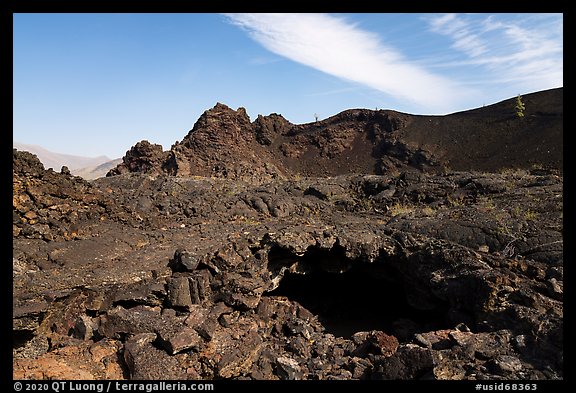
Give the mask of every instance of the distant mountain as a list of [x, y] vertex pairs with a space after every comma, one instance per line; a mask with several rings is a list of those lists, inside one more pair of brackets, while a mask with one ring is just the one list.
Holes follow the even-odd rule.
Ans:
[[94, 166], [72, 170], [71, 171], [74, 175], [79, 176], [87, 180], [93, 180], [98, 178], [103, 177], [107, 174], [107, 172], [114, 168], [122, 162], [122, 157], [117, 159], [111, 160], [101, 164], [95, 167]]
[[90, 157], [77, 156], [73, 155], [58, 153], [50, 151], [40, 146], [36, 145], [14, 142], [13, 147], [21, 151], [27, 151], [37, 156], [46, 169], [51, 168], [58, 172], [63, 166], [67, 166], [72, 174], [83, 177], [88, 180], [103, 176], [109, 169], [114, 167], [120, 163], [121, 159], [113, 160], [106, 156]]
[[66, 166], [71, 170], [89, 167], [94, 167], [111, 160], [108, 156], [89, 157], [77, 156], [53, 152], [37, 145], [26, 144], [14, 142], [13, 147], [19, 150], [27, 151], [36, 155], [43, 164], [46, 169], [52, 168], [56, 171], [60, 170], [62, 166]]

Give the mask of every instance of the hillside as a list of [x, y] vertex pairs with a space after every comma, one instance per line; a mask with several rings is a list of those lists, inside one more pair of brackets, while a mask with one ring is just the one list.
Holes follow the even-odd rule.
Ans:
[[443, 116], [418, 116], [386, 110], [351, 109], [315, 123], [294, 125], [278, 114], [260, 116], [251, 123], [244, 109], [234, 110], [220, 103], [205, 112], [182, 140], [173, 145], [169, 151], [162, 151], [162, 146], [143, 141], [134, 146], [118, 167], [111, 171], [109, 175], [138, 171], [184, 176], [197, 175], [260, 182], [297, 175], [310, 176], [332, 176], [344, 174], [379, 174], [412, 168], [435, 173], [447, 170], [469, 170], [492, 171], [538, 167], [563, 170], [563, 89], [559, 88], [525, 95], [526, 116], [520, 119], [514, 114], [515, 98], [480, 108]]
[[85, 167], [73, 170], [70, 172], [76, 176], [79, 176], [87, 180], [93, 180], [102, 177], [106, 176], [109, 171], [114, 168], [122, 162], [121, 158], [113, 160], [110, 160], [98, 165], [94, 166]]

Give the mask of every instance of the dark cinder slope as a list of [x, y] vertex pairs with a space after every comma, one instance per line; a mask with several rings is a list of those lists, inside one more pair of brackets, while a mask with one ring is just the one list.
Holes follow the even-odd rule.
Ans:
[[411, 122], [402, 130], [401, 139], [407, 143], [420, 145], [424, 150], [435, 153], [445, 165], [454, 170], [471, 170], [494, 171], [505, 168], [529, 168], [533, 166], [541, 166], [563, 170], [563, 88], [558, 88], [525, 95], [522, 99], [526, 106], [525, 117], [520, 120], [515, 113], [516, 97], [488, 106], [445, 116], [416, 116], [411, 118]]

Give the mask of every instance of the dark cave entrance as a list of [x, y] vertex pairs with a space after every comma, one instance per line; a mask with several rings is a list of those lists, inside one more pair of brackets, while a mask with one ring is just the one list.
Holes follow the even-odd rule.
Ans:
[[342, 248], [338, 246], [329, 251], [311, 247], [301, 258], [280, 249], [271, 250], [269, 257], [269, 267], [279, 272], [279, 266], [287, 266], [296, 261], [298, 273], [286, 271], [277, 288], [266, 294], [270, 296], [285, 296], [301, 305], [319, 317], [327, 332], [342, 337], [348, 338], [355, 333], [361, 331], [380, 330], [396, 336], [401, 341], [410, 340], [415, 333], [455, 327], [448, 317], [450, 308], [448, 303], [438, 299], [426, 299], [431, 306], [424, 310], [416, 308], [410, 304], [404, 287], [405, 283], [399, 272], [384, 261], [376, 261], [372, 263], [347, 259]]
[[13, 349], [17, 349], [22, 347], [26, 345], [26, 343], [34, 338], [34, 332], [29, 330], [13, 330]]

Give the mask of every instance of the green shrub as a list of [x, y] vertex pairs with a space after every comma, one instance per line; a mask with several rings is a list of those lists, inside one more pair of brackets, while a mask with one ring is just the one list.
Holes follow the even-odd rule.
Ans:
[[517, 117], [522, 118], [525, 116], [525, 105], [522, 100], [522, 98], [519, 94], [516, 99], [516, 104], [515, 108]]

